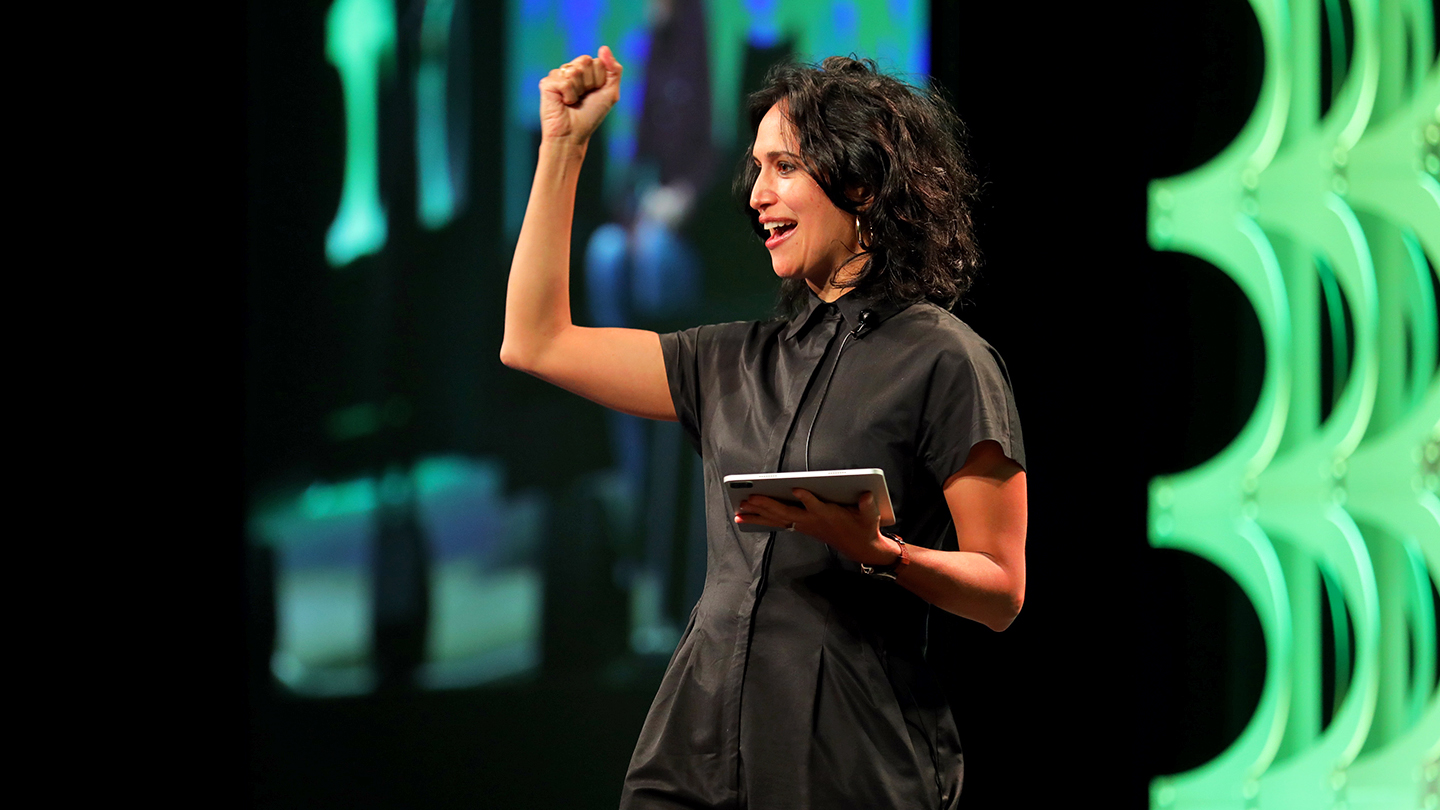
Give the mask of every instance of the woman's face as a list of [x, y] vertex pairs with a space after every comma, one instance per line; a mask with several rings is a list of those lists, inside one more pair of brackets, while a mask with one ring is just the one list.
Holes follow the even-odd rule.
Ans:
[[765, 244], [770, 253], [774, 272], [782, 278], [803, 278], [823, 297], [835, 271], [858, 251], [854, 217], [835, 206], [805, 169], [789, 124], [778, 103], [768, 111], [758, 129], [752, 155], [759, 173], [751, 192], [749, 204], [759, 213], [759, 222], [770, 232]]

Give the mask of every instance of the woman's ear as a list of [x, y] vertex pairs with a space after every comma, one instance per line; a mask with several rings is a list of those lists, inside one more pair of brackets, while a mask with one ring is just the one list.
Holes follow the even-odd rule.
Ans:
[[873, 202], [873, 198], [868, 187], [862, 186], [847, 188], [846, 193], [847, 198], [854, 203], [857, 203], [857, 210], [863, 212], [867, 210]]

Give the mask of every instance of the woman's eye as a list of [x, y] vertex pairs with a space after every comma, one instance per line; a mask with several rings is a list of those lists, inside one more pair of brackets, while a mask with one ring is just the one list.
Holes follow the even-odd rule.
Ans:
[[778, 162], [777, 167], [782, 174], [788, 173], [794, 169], [793, 165], [789, 163], [785, 162]]

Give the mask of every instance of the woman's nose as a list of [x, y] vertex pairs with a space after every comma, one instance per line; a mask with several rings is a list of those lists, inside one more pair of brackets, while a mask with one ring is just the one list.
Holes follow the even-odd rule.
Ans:
[[770, 189], [765, 177], [765, 173], [761, 172], [752, 187], [749, 204], [753, 209], [759, 210], [771, 203], [775, 200], [773, 191]]

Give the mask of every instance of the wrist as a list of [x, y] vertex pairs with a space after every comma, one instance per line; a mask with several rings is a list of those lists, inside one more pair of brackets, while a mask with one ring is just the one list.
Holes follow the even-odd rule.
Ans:
[[588, 138], [582, 141], [560, 136], [542, 136], [540, 147], [541, 159], [548, 157], [570, 161], [579, 161], [583, 160], [588, 149]]
[[868, 575], [892, 580], [896, 579], [899, 571], [910, 563], [907, 545], [898, 534], [888, 534], [882, 531], [878, 533], [878, 540], [893, 549], [894, 556], [890, 562], [880, 565], [861, 564], [862, 572]]

